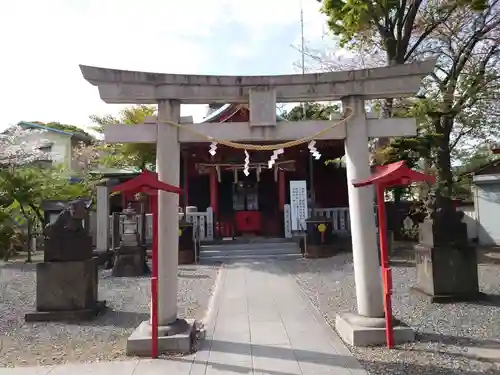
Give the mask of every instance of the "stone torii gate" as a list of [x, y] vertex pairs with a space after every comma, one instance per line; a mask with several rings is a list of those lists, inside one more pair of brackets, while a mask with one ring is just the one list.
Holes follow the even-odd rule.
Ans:
[[[380, 344], [384, 343], [384, 314], [373, 205], [374, 197], [372, 187], [355, 188], [350, 181], [370, 178], [368, 139], [372, 137], [416, 136], [416, 121], [408, 118], [366, 119], [364, 100], [414, 96], [418, 92], [422, 78], [433, 71], [435, 59], [403, 65], [352, 71], [298, 75], [256, 76], [221, 76], [162, 74], [108, 69], [88, 66], [80, 66], [84, 78], [99, 89], [100, 97], [108, 104], [158, 104], [158, 117], [143, 124], [133, 126], [118, 124], [107, 125], [104, 130], [105, 141], [109, 143], [157, 143], [157, 169], [159, 180], [175, 186], [179, 186], [180, 143], [199, 142], [211, 142], [198, 134], [169, 125], [165, 121], [180, 122], [180, 104], [235, 103], [249, 103], [250, 123], [197, 123], [186, 125], [191, 129], [217, 139], [246, 142], [277, 142], [299, 139], [331, 126], [331, 121], [276, 122], [276, 103], [341, 100], [344, 106], [354, 111], [348, 123], [339, 125], [322, 134], [318, 139], [345, 139], [345, 148], [352, 241], [358, 315], [337, 318], [339, 331], [345, 340], [356, 345], [362, 345], [366, 335], [372, 345], [378, 336]], [[158, 282], [159, 286], [158, 319], [160, 327], [160, 351], [175, 348], [187, 332], [182, 332], [186, 325], [177, 319], [178, 216], [178, 195], [159, 192], [159, 269]], [[148, 354], [151, 334], [149, 323], [145, 322], [130, 336], [129, 343], [134, 340], [134, 350], [127, 350], [131, 354]]]

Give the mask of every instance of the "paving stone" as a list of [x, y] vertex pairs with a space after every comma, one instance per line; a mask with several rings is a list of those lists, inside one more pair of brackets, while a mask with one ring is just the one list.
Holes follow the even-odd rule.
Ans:
[[[212, 309], [213, 316], [208, 320], [205, 329], [205, 340], [200, 343], [198, 352], [190, 356], [167, 359], [131, 361], [111, 363], [96, 363], [89, 365], [66, 365], [54, 368], [49, 375], [82, 375], [86, 374], [153, 375], [157, 374], [182, 375], [259, 374], [274, 375], [366, 375], [360, 364], [350, 353], [332, 329], [304, 296], [297, 284], [288, 273], [281, 272], [275, 264], [268, 261], [257, 267], [243, 262], [223, 268]], [[0, 371], [0, 375], [47, 375], [47, 371], [31, 370], [36, 372], [4, 372]]]

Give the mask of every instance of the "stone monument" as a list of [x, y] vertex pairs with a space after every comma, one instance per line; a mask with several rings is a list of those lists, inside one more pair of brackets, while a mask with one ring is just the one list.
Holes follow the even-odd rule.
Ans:
[[417, 284], [414, 289], [429, 297], [432, 302], [446, 302], [477, 299], [479, 297], [478, 266], [475, 246], [470, 245], [468, 240], [466, 223], [462, 222], [464, 212], [456, 211], [451, 200], [438, 194], [430, 192], [426, 203], [428, 215], [419, 226], [419, 244], [415, 246], [416, 256]]
[[123, 231], [121, 238], [120, 246], [115, 251], [115, 258], [112, 273], [113, 276], [120, 277], [128, 277], [141, 276], [147, 273], [146, 254], [146, 248], [140, 244], [139, 236], [137, 215], [135, 210], [130, 206], [123, 210], [125, 217], [123, 224]]
[[25, 315], [25, 321], [87, 320], [96, 317], [105, 307], [105, 301], [97, 301], [98, 285], [98, 269], [97, 258], [93, 257], [92, 238], [88, 232], [88, 226], [82, 226], [84, 222], [88, 223], [88, 209], [90, 205], [90, 201], [83, 199], [78, 199], [68, 203], [53, 222], [44, 228], [44, 261], [36, 265], [37, 282], [36, 291], [36, 311]]

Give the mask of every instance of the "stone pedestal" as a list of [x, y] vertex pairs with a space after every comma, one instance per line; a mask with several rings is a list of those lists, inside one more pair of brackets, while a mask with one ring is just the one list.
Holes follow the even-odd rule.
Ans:
[[83, 230], [79, 232], [64, 232], [55, 234], [50, 237], [45, 239], [44, 244], [44, 262], [60, 262], [81, 261], [93, 258], [93, 250], [92, 237]]
[[333, 243], [332, 222], [327, 219], [321, 218], [313, 219], [315, 218], [306, 220], [306, 233], [304, 245], [304, 256], [307, 258], [321, 258], [330, 257], [335, 254]]
[[193, 238], [193, 224], [188, 222], [179, 222], [179, 264], [191, 264], [195, 262], [196, 255], [195, 252], [195, 242]]
[[97, 258], [79, 261], [59, 262], [50, 262], [38, 263], [36, 266], [37, 282], [36, 297], [36, 312], [26, 314], [24, 319], [28, 322], [41, 321], [55, 321], [88, 320], [97, 316], [105, 307], [105, 301], [97, 301], [98, 285], [98, 277]]
[[[386, 342], [386, 331], [385, 318], [369, 318], [350, 313], [344, 313], [336, 316], [335, 328], [343, 340], [350, 345], [355, 346], [377, 346]], [[411, 327], [406, 326], [393, 318], [393, 326], [394, 340], [395, 344], [400, 344], [415, 341], [415, 335]]]
[[420, 226], [419, 244], [415, 246], [417, 282], [413, 289], [424, 294], [433, 302], [468, 301], [478, 299], [481, 295], [479, 291], [478, 268], [476, 249], [468, 244], [466, 224], [460, 221], [447, 220], [449, 221], [426, 218]]
[[476, 249], [472, 246], [467, 246], [459, 248], [451, 247], [430, 247], [419, 244], [415, 246], [416, 267], [417, 273], [417, 283], [412, 289], [423, 294], [433, 302], [452, 302], [476, 300], [480, 297], [478, 277], [478, 267]]
[[112, 276], [119, 277], [136, 277], [145, 275], [148, 271], [146, 263], [146, 249], [141, 246], [123, 246], [116, 250], [112, 272]]
[[[158, 348], [160, 353], [168, 354], [169, 353], [177, 353], [186, 354], [192, 352], [193, 348], [193, 344], [197, 331], [195, 321], [191, 320], [178, 319], [166, 326], [160, 326], [158, 330]], [[151, 347], [152, 333], [150, 321], [144, 321], [138, 326], [127, 340], [126, 351], [126, 355], [133, 356], [142, 356], [151, 357]]]

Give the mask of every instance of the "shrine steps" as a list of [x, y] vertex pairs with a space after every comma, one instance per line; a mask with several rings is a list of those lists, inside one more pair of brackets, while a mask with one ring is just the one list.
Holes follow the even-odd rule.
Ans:
[[302, 257], [301, 251], [296, 241], [282, 240], [283, 241], [269, 240], [271, 241], [262, 240], [245, 242], [229, 241], [222, 243], [202, 245], [200, 249], [199, 257], [200, 261], [223, 261], [241, 259], [284, 258], [282, 259], [290, 259]]

